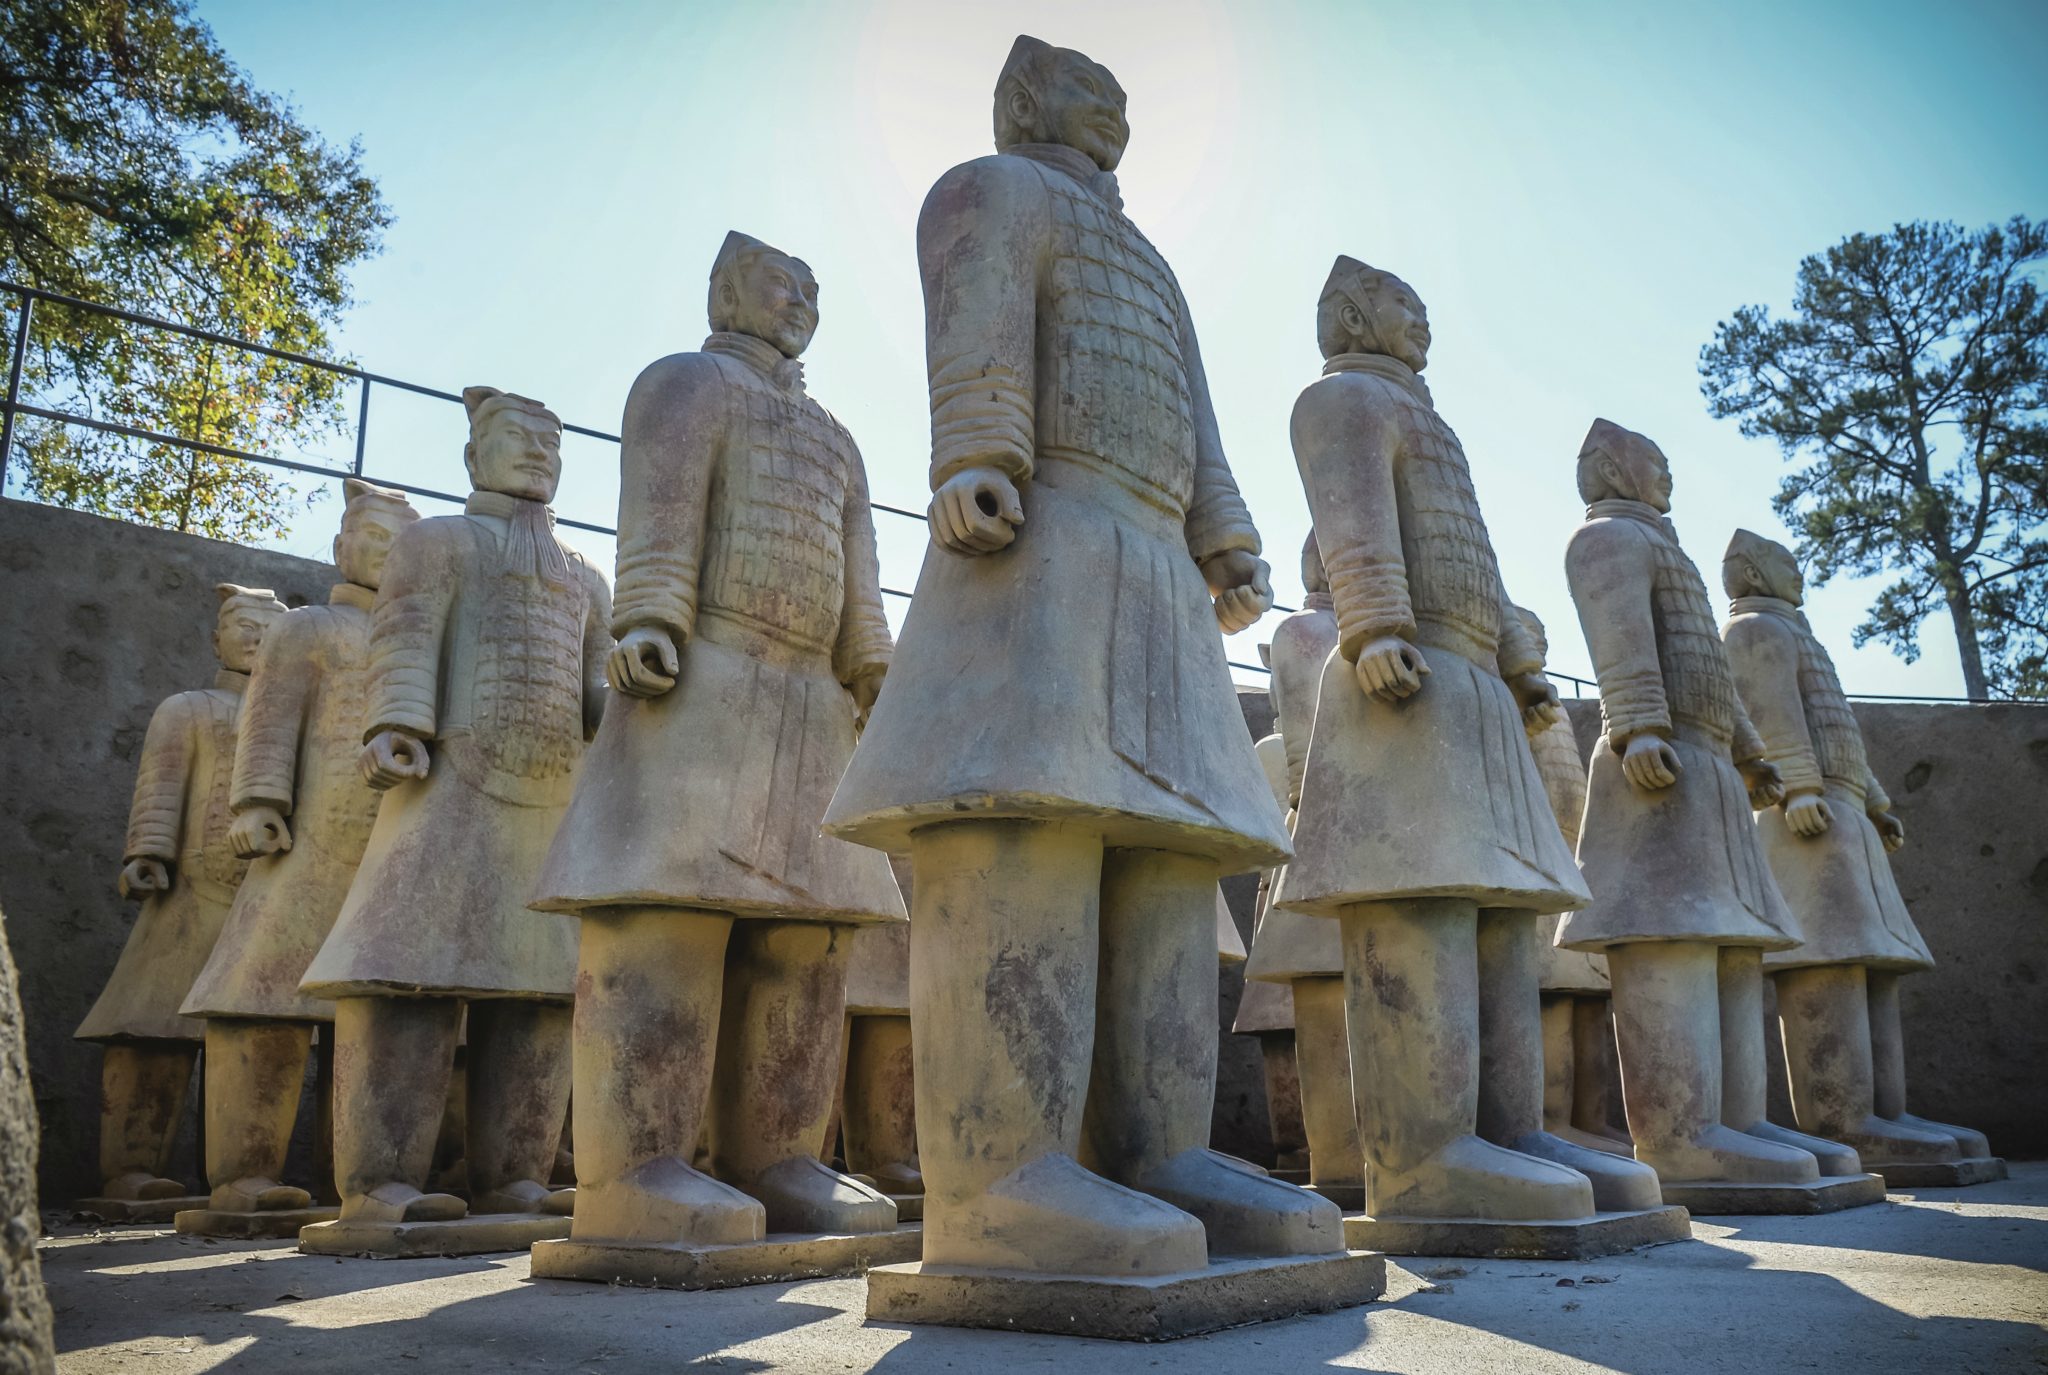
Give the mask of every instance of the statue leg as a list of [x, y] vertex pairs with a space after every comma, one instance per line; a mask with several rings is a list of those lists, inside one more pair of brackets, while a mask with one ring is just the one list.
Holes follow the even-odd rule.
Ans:
[[595, 908], [582, 913], [573, 1036], [574, 1153], [578, 1182], [572, 1237], [580, 1241], [707, 1245], [758, 1240], [765, 1232], [765, 1214], [759, 1202], [693, 1168], [691, 1161], [703, 1136], [717, 1046], [726, 954], [734, 919], [727, 914], [666, 907]]
[[548, 1186], [566, 1115], [571, 1079], [571, 1004], [520, 999], [473, 1000], [468, 1007], [470, 1050], [466, 1090], [465, 1143], [473, 1210], [477, 1213], [545, 1212], [565, 1216], [574, 1209], [574, 1189], [553, 1190]]
[[1308, 1145], [1310, 1183], [1318, 1187], [1361, 1189], [1364, 1182], [1364, 1158], [1359, 1136], [1359, 1114], [1354, 1104], [1344, 989], [1342, 976], [1325, 976], [1292, 980], [1296, 1025], [1295, 1038], [1302, 1120]]
[[[1380, 1217], [1551, 1219], [1584, 1217], [1595, 1211], [1590, 1183], [1575, 1170], [1501, 1148], [1479, 1138], [1480, 1016], [1476, 905], [1469, 900], [1429, 898], [1346, 907], [1341, 919], [1355, 1101], [1363, 1105], [1361, 1133], [1367, 1167], [1367, 1213]], [[1540, 1078], [1535, 1106], [1540, 1121]]]
[[[1099, 910], [1104, 863], [1100, 833], [1085, 825], [977, 819], [934, 825], [912, 833], [911, 1017], [921, 1168], [927, 1186], [922, 1248], [924, 1263], [1088, 1275], [1151, 1275], [1199, 1270], [1207, 1261], [1202, 1223], [1175, 1207], [1091, 1174], [1078, 1161], [1096, 1031]], [[1206, 895], [1207, 985], [1214, 999], [1214, 896]]]
[[1718, 977], [1719, 947], [1704, 941], [1656, 941], [1614, 945], [1607, 950], [1626, 1113], [1637, 1160], [1652, 1166], [1666, 1182], [1814, 1183], [1819, 1177], [1818, 1162], [1811, 1154], [1729, 1129], [1722, 1121], [1723, 1068]]
[[1953, 1137], [1963, 1158], [1979, 1159], [1991, 1156], [1990, 1142], [1982, 1132], [1918, 1117], [1906, 1112], [1906, 1076], [1902, 1024], [1898, 991], [1901, 974], [1869, 968], [1866, 980], [1874, 1069], [1876, 1114], [1906, 1128]]
[[1308, 1146], [1300, 1086], [1295, 1032], [1290, 1029], [1260, 1033], [1262, 1075], [1266, 1090], [1276, 1170], [1308, 1170]]
[[1723, 1069], [1722, 1122], [1747, 1135], [1813, 1154], [1823, 1176], [1860, 1174], [1863, 1168], [1853, 1148], [1771, 1123], [1767, 1116], [1767, 1088], [1768, 1058], [1764, 1025], [1762, 951], [1754, 946], [1722, 946], [1718, 953], [1717, 972]]
[[1631, 1152], [1622, 1097], [1622, 1083], [1610, 997], [1604, 994], [1596, 996], [1575, 995], [1572, 1001], [1573, 1091], [1573, 1126], [1587, 1137], [1584, 1143], [1626, 1154]]
[[461, 1018], [461, 1003], [453, 997], [344, 997], [336, 1000], [335, 1161], [342, 1220], [385, 1222], [446, 1220], [464, 1217], [467, 1205], [452, 1195], [425, 1192]]
[[920, 1195], [924, 1187], [917, 1163], [911, 1023], [908, 1014], [869, 1014], [851, 1018], [842, 1122], [848, 1169], [873, 1179], [887, 1194]]
[[335, 1191], [333, 1098], [334, 1088], [334, 1027], [330, 1022], [319, 1024], [314, 1048], [316, 1088], [314, 1102], [315, 1116], [311, 1131], [310, 1172], [311, 1193], [315, 1202], [325, 1205], [337, 1204], [339, 1200]]
[[241, 1212], [303, 1208], [312, 1203], [310, 1192], [280, 1183], [310, 1055], [313, 1024], [300, 1022], [209, 1017], [205, 1033], [206, 1172], [212, 1191], [209, 1205], [215, 1210]]
[[851, 1233], [885, 1231], [897, 1225], [895, 1205], [880, 1192], [828, 1167], [819, 1159], [837, 1090], [851, 927], [817, 922], [750, 919], [738, 922], [729, 945], [712, 1099], [711, 1126], [713, 1174], [763, 1203], [769, 1232]]
[[[1568, 992], [1544, 993], [1541, 998], [1541, 1026], [1544, 1074], [1544, 1130], [1574, 1144], [1626, 1157], [1632, 1151], [1625, 1138], [1617, 1139], [1610, 1132], [1582, 1127], [1577, 1119], [1591, 1117], [1580, 1097], [1582, 1091], [1593, 1091], [1592, 1084], [1582, 1089], [1582, 1080], [1592, 1078], [1582, 1060], [1587, 1050], [1580, 1042], [1579, 1009], [1582, 999]], [[1604, 1011], [1604, 999], [1595, 1000]]]
[[[1200, 1219], [1210, 1253], [1228, 1255], [1297, 1255], [1341, 1251], [1341, 1213], [1334, 1203], [1208, 1149], [1215, 1094], [1218, 1014], [1216, 968], [1216, 864], [1210, 860], [1156, 849], [1108, 850], [1101, 865], [1100, 953], [1092, 1074], [1084, 1117], [1082, 1161], [1109, 1178], [1156, 1197]], [[1297, 1008], [1297, 1053], [1302, 1045]]]
[[1915, 1130], [1877, 1116], [1865, 974], [1861, 965], [1837, 964], [1788, 969], [1776, 975], [1777, 1002], [1794, 1116], [1800, 1130], [1845, 1143], [1873, 1163], [1954, 1161], [1959, 1153], [1951, 1136]]
[[188, 1191], [183, 1183], [165, 1177], [177, 1128], [199, 1050], [191, 1041], [164, 1040], [109, 1041], [104, 1047], [99, 1158], [104, 1197], [134, 1201], [180, 1197]]
[[1543, 915], [1530, 910], [1480, 909], [1477, 919], [1479, 1081], [1477, 1100], [1477, 1134], [1488, 1142], [1574, 1170], [1590, 1181], [1594, 1209], [1605, 1212], [1636, 1211], [1662, 1206], [1661, 1189], [1655, 1171], [1633, 1160], [1577, 1144], [1544, 1129], [1545, 1074], [1540, 979]]

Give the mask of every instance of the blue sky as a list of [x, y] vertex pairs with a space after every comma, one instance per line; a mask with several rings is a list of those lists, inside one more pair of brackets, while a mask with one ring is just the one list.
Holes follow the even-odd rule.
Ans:
[[[1133, 136], [1120, 177], [1128, 210], [1175, 266], [1197, 323], [1227, 451], [1266, 539], [1281, 601], [1298, 602], [1297, 555], [1308, 521], [1285, 430], [1294, 395], [1317, 374], [1313, 303], [1337, 252], [1400, 272], [1429, 303], [1436, 343], [1427, 375], [1442, 413], [1463, 438], [1511, 592], [1549, 622], [1555, 669], [1588, 671], [1562, 572], [1562, 545], [1580, 517], [1571, 464], [1595, 415], [1649, 433], [1674, 460], [1678, 529], [1710, 578], [1736, 525], [1781, 535], [1768, 501], [1783, 467], [1778, 451], [1706, 416], [1695, 361], [1716, 322], [1749, 301], [1783, 308], [1800, 258], [1849, 234], [1919, 217], [1982, 223], [2048, 212], [2048, 6], [2036, 3], [1432, 4], [781, 3], [294, 3], [200, 0], [198, 10], [236, 60], [334, 140], [357, 136], [396, 216], [382, 256], [362, 266], [341, 345], [366, 368], [452, 390], [479, 382], [540, 396], [570, 421], [613, 431], [630, 381], [652, 359], [702, 342], [706, 272], [723, 233], [738, 227], [807, 258], [821, 280], [822, 329], [805, 362], [812, 390], [861, 441], [877, 500], [922, 509], [928, 431], [912, 226], [926, 188], [951, 164], [989, 152], [992, 80], [1020, 29], [1103, 60], [1129, 92]], [[1853, 692], [1959, 694], [1962, 683], [1944, 621], [1928, 622], [1918, 665], [1848, 641], [1876, 586], [1842, 581], [1814, 593], [1810, 610]], [[372, 403], [371, 467], [393, 477], [460, 489], [461, 410], [384, 392]], [[609, 525], [616, 511], [615, 450], [572, 441], [560, 510]], [[910, 587], [924, 549], [921, 525], [880, 519], [885, 582]], [[331, 536], [333, 504], [302, 522], [289, 547], [315, 555]], [[1256, 662], [1256, 630], [1233, 642], [1231, 657]]]

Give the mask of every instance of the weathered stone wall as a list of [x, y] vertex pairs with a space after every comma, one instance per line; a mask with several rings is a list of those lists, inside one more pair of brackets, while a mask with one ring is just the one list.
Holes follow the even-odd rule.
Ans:
[[[1901, 982], [1910, 1110], [1922, 1116], [1979, 1129], [1990, 1137], [1995, 1151], [2017, 1158], [2048, 1157], [2048, 1097], [2040, 1067], [2048, 1063], [2048, 705], [1967, 706], [1856, 703], [1873, 768], [1907, 830], [1907, 844], [1892, 857], [1894, 875], [1938, 966]], [[1582, 750], [1589, 754], [1600, 729], [1597, 702], [1570, 703]]]
[[25, 1049], [26, 1033], [4, 915], [0, 915], [0, 1373], [34, 1375], [54, 1370], [52, 1313], [44, 1287], [37, 1244], [41, 1229], [38, 1215], [36, 1170], [38, 1131]]
[[[210, 646], [218, 582], [270, 587], [291, 607], [324, 600], [336, 574], [325, 564], [23, 502], [0, 499], [0, 855], [0, 903], [8, 915], [28, 1031], [30, 1066], [42, 1125], [42, 1199], [50, 1208], [95, 1191], [100, 1048], [70, 1038], [108, 977], [137, 910], [115, 892], [138, 749], [155, 705], [173, 692], [210, 685], [217, 667]], [[186, 1138], [173, 1165], [180, 1177], [201, 1178], [189, 1136], [195, 1113], [187, 1112]]]

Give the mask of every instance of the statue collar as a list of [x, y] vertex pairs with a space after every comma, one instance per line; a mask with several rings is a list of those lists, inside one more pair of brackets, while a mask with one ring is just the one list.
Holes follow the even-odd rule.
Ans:
[[1630, 519], [1656, 528], [1673, 540], [1677, 539], [1675, 528], [1669, 518], [1646, 503], [1626, 498], [1606, 498], [1591, 503], [1587, 508], [1586, 519], [1615, 518]]
[[1806, 619], [1802, 611], [1792, 603], [1784, 599], [1766, 595], [1746, 595], [1732, 598], [1730, 602], [1730, 614], [1761, 613], [1773, 614], [1805, 627]]
[[1323, 611], [1333, 609], [1334, 605], [1333, 593], [1327, 591], [1309, 592], [1304, 597], [1304, 610]]
[[554, 514], [546, 503], [492, 491], [473, 490], [464, 504], [465, 513], [501, 518], [507, 522], [498, 572], [529, 578], [537, 577], [556, 586], [568, 583], [567, 558], [553, 532]]
[[251, 675], [222, 667], [217, 671], [213, 686], [217, 689], [227, 691], [239, 696], [243, 694], [248, 684]]
[[730, 355], [745, 362], [763, 377], [786, 390], [801, 392], [805, 389], [801, 360], [789, 358], [772, 344], [755, 336], [733, 331], [717, 331], [708, 336], [702, 351]]
[[1366, 372], [1395, 383], [1424, 405], [1434, 408], [1428, 386], [1413, 369], [1390, 355], [1371, 353], [1348, 352], [1334, 355], [1327, 359], [1324, 366], [1325, 375], [1347, 372]]
[[344, 582], [334, 586], [329, 593], [329, 605], [343, 605], [369, 611], [374, 604], [375, 590], [350, 582]]
[[1001, 149], [1002, 153], [1025, 157], [1061, 171], [1100, 199], [1120, 211], [1123, 205], [1115, 173], [1103, 171], [1090, 156], [1079, 150], [1063, 144], [1034, 142], [1017, 144]]

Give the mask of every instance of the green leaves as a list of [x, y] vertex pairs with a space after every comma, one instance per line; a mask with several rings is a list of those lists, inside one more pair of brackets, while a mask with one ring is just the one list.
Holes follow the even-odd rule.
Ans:
[[[327, 355], [330, 329], [349, 305], [348, 269], [377, 251], [389, 216], [354, 144], [338, 150], [298, 122], [288, 105], [254, 88], [180, 0], [27, 0], [0, 8], [0, 276], [298, 352]], [[23, 394], [44, 406], [254, 452], [271, 452], [339, 430], [345, 419], [344, 377], [46, 305], [36, 310]], [[259, 540], [282, 532], [297, 489], [281, 473], [237, 460], [24, 419], [9, 470], [37, 498], [220, 538]]]
[[2048, 696], [2048, 541], [2048, 308], [2034, 279], [2048, 252], [2048, 225], [2020, 218], [1972, 233], [1952, 224], [1912, 223], [1878, 235], [1858, 234], [1800, 263], [1791, 315], [1776, 319], [1762, 306], [1744, 306], [1720, 324], [1701, 354], [1702, 389], [1712, 415], [1737, 419], [1744, 436], [1774, 440], [1795, 468], [1781, 483], [1773, 506], [1796, 534], [1816, 585], [1841, 572], [1859, 576], [1897, 572], [1856, 632], [1858, 645], [1877, 638], [1910, 662], [1918, 657], [1918, 624], [1938, 608], [1950, 612], [1970, 695]]

